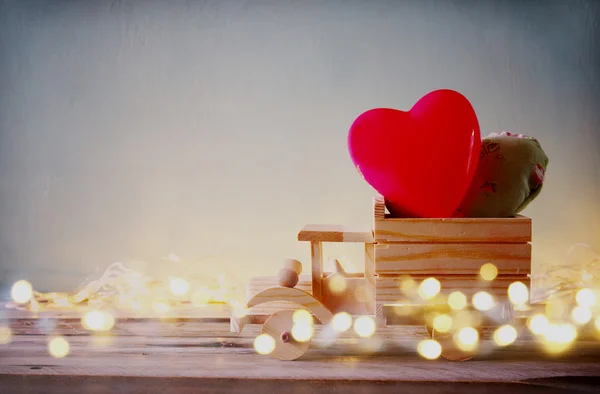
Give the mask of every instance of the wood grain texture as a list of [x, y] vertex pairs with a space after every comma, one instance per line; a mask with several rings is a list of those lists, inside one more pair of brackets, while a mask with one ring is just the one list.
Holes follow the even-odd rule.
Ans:
[[[2, 374], [21, 375], [19, 388], [26, 386], [27, 379], [22, 377], [83, 376], [89, 379], [102, 376], [127, 376], [154, 379], [194, 377], [193, 392], [201, 392], [203, 378], [242, 379], [328, 380], [357, 382], [363, 380], [374, 382], [384, 381], [483, 382], [505, 382], [565, 376], [599, 376], [600, 341], [577, 343], [572, 352], [558, 357], [548, 357], [533, 344], [521, 343], [502, 349], [494, 348], [488, 343], [482, 343], [482, 352], [468, 364], [425, 360], [416, 355], [415, 350], [420, 336], [400, 343], [391, 338], [380, 343], [381, 336], [368, 340], [361, 340], [362, 346], [354, 340], [335, 341], [335, 346], [321, 340], [321, 346], [312, 346], [301, 360], [293, 363], [282, 362], [256, 353], [252, 348], [252, 337], [222, 341], [221, 332], [227, 333], [227, 323], [222, 323], [222, 330], [216, 330], [212, 339], [141, 337], [131, 338], [113, 337], [101, 344], [91, 337], [68, 337], [72, 353], [63, 359], [53, 359], [46, 352], [47, 338], [42, 336], [16, 336], [12, 344], [0, 346], [0, 391], [5, 388]], [[57, 387], [57, 393], [69, 392], [67, 387]], [[279, 381], [280, 388], [285, 388], [286, 381]], [[22, 393], [21, 389], [7, 392]], [[98, 388], [88, 383], [87, 388]], [[421, 331], [420, 335], [427, 336], [426, 332]], [[125, 389], [114, 392], [130, 392]], [[290, 389], [295, 386], [288, 381]], [[39, 392], [49, 392], [48, 388]]]
[[311, 262], [312, 284], [312, 295], [318, 300], [322, 300], [322, 291], [323, 269], [323, 256], [322, 243], [314, 241], [310, 243], [311, 247]]
[[379, 195], [380, 196], [375, 196], [373, 199], [373, 216], [375, 220], [381, 219], [381, 220], [385, 218], [386, 212], [385, 202], [383, 197]]
[[375, 314], [375, 255], [374, 244], [370, 243], [365, 243], [365, 258], [364, 262], [365, 266], [365, 291], [370, 297], [367, 303], [367, 312], [370, 314]]
[[298, 233], [298, 241], [333, 242], [354, 242], [358, 243], [365, 242], [373, 242], [373, 236], [371, 228], [357, 228], [349, 226], [337, 225], [330, 225], [308, 224]]
[[[484, 281], [477, 275], [436, 275], [435, 278], [438, 279], [441, 285], [441, 293], [446, 295], [453, 291], [462, 291], [468, 298], [480, 291], [486, 291], [498, 299], [507, 299], [508, 295], [507, 290], [511, 283], [519, 280], [530, 288], [530, 279], [525, 275], [514, 275], [500, 276], [492, 281]], [[401, 284], [404, 279], [403, 277], [383, 277], [381, 276], [376, 278], [376, 302], [395, 302], [407, 298], [401, 289]], [[410, 276], [418, 284], [429, 276], [423, 275], [421, 276]]]
[[248, 301], [247, 306], [251, 308], [258, 305], [274, 301], [286, 301], [295, 303], [309, 310], [315, 317], [319, 319], [321, 323], [326, 324], [331, 320], [332, 314], [324, 305], [307, 292], [295, 288], [279, 287], [273, 287], [264, 290], [255, 295]]
[[492, 263], [497, 267], [499, 274], [530, 274], [531, 260], [531, 245], [526, 243], [518, 244], [467, 243], [463, 244], [445, 243], [436, 244], [417, 243], [413, 244], [375, 244], [375, 274], [428, 274], [433, 275], [456, 274], [478, 274], [481, 266], [486, 263]]
[[531, 241], [532, 233], [531, 219], [523, 216], [519, 216], [512, 218], [454, 218], [448, 219], [426, 218], [419, 219], [407, 218], [388, 218], [382, 219], [375, 216], [373, 229], [375, 241], [379, 243], [466, 243], [474, 242], [491, 243], [526, 243]]

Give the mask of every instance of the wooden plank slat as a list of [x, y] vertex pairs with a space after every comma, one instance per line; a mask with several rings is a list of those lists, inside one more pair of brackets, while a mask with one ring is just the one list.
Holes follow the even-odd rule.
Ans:
[[[526, 286], [530, 287], [530, 279], [525, 275], [516, 275], [500, 276], [492, 281], [484, 281], [479, 276], [473, 275], [457, 275], [437, 276], [434, 277], [439, 280], [441, 285], [441, 293], [446, 295], [453, 291], [461, 291], [469, 298], [476, 293], [480, 291], [485, 291], [499, 299], [507, 299], [507, 290], [511, 283], [518, 281], [523, 282]], [[390, 303], [397, 302], [402, 299], [406, 299], [406, 295], [402, 291], [400, 287], [404, 277], [376, 277], [376, 303]], [[424, 275], [420, 277], [410, 277], [418, 283], [430, 276]]]
[[298, 234], [298, 241], [325, 242], [352, 242], [359, 243], [363, 242], [368, 243], [373, 243], [373, 235], [371, 229], [367, 228], [358, 228], [340, 225], [328, 225], [310, 224], [305, 226]]
[[513, 218], [452, 218], [448, 219], [430, 218], [374, 218], [374, 240], [379, 243], [469, 243], [473, 242], [490, 243], [526, 243], [531, 241], [532, 233], [531, 219], [523, 216], [518, 216]]
[[375, 274], [428, 274], [433, 275], [456, 274], [478, 274], [481, 265], [492, 262], [498, 269], [499, 274], [529, 274], [531, 266], [531, 245], [527, 243], [517, 244], [504, 244], [476, 243], [454, 244], [447, 243], [435, 244], [417, 243], [413, 244], [375, 244]]

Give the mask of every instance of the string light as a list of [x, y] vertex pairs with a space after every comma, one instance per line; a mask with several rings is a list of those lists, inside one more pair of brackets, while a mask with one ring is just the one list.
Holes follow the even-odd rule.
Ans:
[[442, 349], [440, 344], [436, 341], [431, 339], [426, 339], [421, 341], [420, 341], [417, 347], [417, 350], [420, 355], [425, 358], [431, 360], [437, 359], [441, 354]]
[[183, 296], [189, 291], [190, 287], [190, 285], [188, 281], [182, 278], [175, 278], [171, 277], [169, 283], [169, 287], [172, 293], [176, 296]]
[[31, 284], [25, 280], [19, 280], [12, 285], [11, 292], [11, 296], [15, 303], [20, 304], [24, 304], [28, 302], [32, 299], [33, 295], [33, 290]]
[[478, 342], [479, 338], [479, 333], [472, 327], [463, 327], [458, 333], [455, 340], [460, 350], [466, 351], [470, 351], [474, 350]]
[[306, 342], [310, 340], [313, 334], [313, 325], [306, 323], [297, 323], [293, 325], [291, 333], [294, 339], [299, 342]]
[[518, 281], [510, 284], [508, 288], [508, 292], [509, 300], [515, 305], [522, 305], [526, 303], [529, 299], [529, 291], [527, 287], [524, 283]]
[[113, 327], [115, 322], [113, 317], [110, 313], [101, 311], [90, 311], [86, 312], [82, 318], [82, 324], [86, 329], [94, 331], [109, 331]]
[[495, 265], [490, 263], [485, 263], [487, 264], [482, 265], [480, 269], [480, 275], [483, 279], [487, 281], [491, 281], [495, 279], [496, 278], [498, 274], [498, 270], [496, 266]]
[[485, 291], [481, 291], [476, 293], [473, 297], [472, 301], [473, 305], [477, 310], [484, 311], [488, 311], [494, 307], [494, 301], [491, 295]]
[[433, 328], [437, 331], [443, 333], [447, 332], [451, 329], [453, 321], [451, 317], [450, 316], [445, 314], [441, 314], [441, 315], [436, 316], [433, 321]]
[[48, 351], [51, 356], [57, 358], [61, 358], [65, 357], [69, 354], [70, 350], [70, 346], [66, 339], [62, 337], [54, 337], [48, 344]]
[[455, 292], [450, 293], [448, 297], [448, 303], [450, 307], [454, 310], [460, 310], [465, 308], [467, 304], [467, 298], [462, 292], [458, 291], [453, 291]]
[[517, 338], [517, 333], [516, 329], [512, 326], [507, 324], [500, 327], [494, 332], [494, 340], [497, 345], [502, 346], [507, 346], [513, 343]]
[[260, 334], [255, 338], [254, 343], [254, 348], [257, 353], [263, 355], [267, 355], [273, 352], [275, 348], [275, 340], [268, 334]]
[[428, 300], [434, 297], [439, 293], [441, 289], [441, 285], [439, 281], [435, 278], [427, 278], [419, 284], [418, 292], [421, 298]]
[[559, 353], [565, 351], [576, 338], [577, 336], [577, 331], [574, 326], [567, 324], [550, 324], [543, 334], [547, 351], [554, 353]]
[[314, 321], [313, 318], [312, 314], [305, 309], [298, 309], [293, 313], [293, 317], [292, 317], [294, 325], [295, 324], [307, 324], [312, 325]]
[[579, 290], [576, 294], [576, 301], [580, 306], [585, 307], [589, 307], [587, 308], [594, 306], [596, 302], [596, 296], [594, 292], [590, 289], [588, 288], [584, 288]]
[[340, 312], [333, 316], [332, 321], [332, 326], [335, 331], [340, 333], [343, 332], [347, 331], [352, 325], [352, 318], [348, 313], [344, 312]]
[[354, 330], [360, 337], [364, 338], [372, 336], [374, 333], [376, 328], [375, 323], [373, 319], [367, 316], [362, 316], [357, 318], [354, 324]]
[[9, 326], [0, 326], [0, 345], [4, 345], [10, 343], [12, 339], [12, 332]]
[[582, 306], [576, 306], [572, 311], [571, 316], [573, 321], [578, 324], [582, 325], [588, 323], [592, 318], [592, 313], [588, 307]]
[[547, 329], [549, 325], [549, 322], [545, 315], [541, 314], [537, 314], [532, 317], [528, 322], [528, 327], [532, 333], [536, 335], [540, 335], [544, 333]]

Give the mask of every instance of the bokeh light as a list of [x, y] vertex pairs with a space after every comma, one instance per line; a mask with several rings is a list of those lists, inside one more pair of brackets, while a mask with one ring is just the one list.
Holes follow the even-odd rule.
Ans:
[[467, 304], [467, 297], [462, 292], [458, 291], [453, 291], [455, 292], [450, 293], [448, 297], [448, 303], [450, 307], [454, 310], [460, 310], [465, 308]]
[[600, 331], [600, 316], [598, 316], [597, 318], [596, 316], [595, 322], [595, 326], [598, 331]]
[[596, 297], [595, 292], [588, 288], [583, 288], [578, 291], [576, 295], [576, 301], [580, 306], [585, 307], [589, 307], [587, 308], [594, 306], [596, 302]]
[[507, 346], [513, 343], [517, 338], [518, 333], [516, 329], [511, 325], [507, 324], [500, 327], [494, 332], [493, 338], [495, 343], [500, 346]]
[[94, 331], [109, 331], [113, 327], [115, 322], [114, 317], [110, 313], [102, 311], [89, 311], [84, 314], [82, 318], [82, 324], [86, 329]]
[[405, 277], [405, 278], [401, 280], [400, 288], [403, 293], [408, 297], [410, 298], [415, 296], [416, 295], [418, 286], [415, 280], [410, 277]]
[[510, 284], [508, 288], [508, 292], [509, 300], [515, 305], [522, 305], [528, 302], [529, 298], [529, 292], [528, 287], [523, 283], [518, 281]]
[[475, 349], [477, 345], [479, 338], [479, 332], [472, 327], [463, 327], [458, 333], [455, 337], [455, 341], [459, 349], [466, 351], [471, 351]]
[[480, 291], [475, 294], [472, 299], [473, 306], [478, 310], [483, 311], [487, 311], [493, 308], [495, 304], [492, 296], [488, 293], [484, 291]]
[[441, 354], [442, 349], [440, 344], [436, 341], [431, 339], [426, 339], [421, 341], [420, 341], [417, 347], [417, 350], [420, 355], [425, 358], [431, 360], [437, 359]]
[[545, 315], [541, 314], [537, 314], [530, 318], [528, 322], [528, 327], [531, 332], [536, 335], [540, 335], [544, 333], [547, 329], [549, 325], [549, 322]]
[[495, 279], [496, 278], [498, 274], [498, 270], [496, 266], [495, 265], [490, 263], [485, 263], [487, 264], [482, 265], [480, 269], [480, 275], [483, 279], [487, 281], [491, 281]]
[[275, 340], [268, 334], [260, 334], [255, 338], [254, 343], [254, 348], [257, 353], [263, 355], [267, 355], [271, 353], [275, 348]]
[[0, 326], [0, 345], [2, 345], [9, 344], [12, 340], [12, 332], [9, 326]]
[[354, 324], [354, 331], [361, 337], [366, 338], [372, 336], [375, 332], [376, 326], [374, 321], [371, 317], [367, 316], [362, 316], [357, 318]]
[[331, 292], [335, 294], [339, 294], [344, 292], [346, 290], [347, 286], [346, 280], [343, 276], [339, 274], [334, 275], [328, 279], [328, 285]]
[[48, 344], [48, 351], [51, 356], [57, 358], [62, 358], [68, 355], [70, 351], [70, 346], [66, 339], [62, 337], [54, 337]]
[[292, 317], [294, 325], [295, 324], [307, 324], [312, 325], [314, 321], [313, 318], [312, 314], [305, 309], [298, 309], [293, 313], [293, 317]]
[[168, 302], [166, 301], [155, 301], [152, 305], [152, 309], [158, 314], [165, 314], [169, 312], [170, 310], [170, 306]]
[[352, 325], [352, 316], [345, 312], [340, 312], [333, 316], [331, 324], [335, 331], [340, 333], [349, 330]]
[[171, 277], [169, 283], [169, 288], [172, 293], [176, 296], [183, 296], [189, 291], [190, 287], [190, 285], [188, 281], [182, 278], [177, 278]]
[[192, 292], [192, 293], [190, 297], [190, 300], [193, 305], [198, 307], [207, 305], [211, 299], [211, 293], [208, 289], [204, 288], [199, 288]]
[[441, 289], [441, 285], [439, 281], [435, 278], [428, 278], [423, 280], [419, 286], [418, 291], [421, 298], [425, 300], [428, 300], [434, 297], [439, 293]]
[[555, 353], [565, 352], [577, 337], [577, 330], [572, 324], [550, 324], [544, 333], [545, 347], [548, 352]]
[[11, 292], [11, 296], [14, 302], [18, 304], [23, 304], [28, 302], [32, 299], [33, 295], [33, 290], [31, 284], [25, 280], [19, 280], [12, 285]]
[[291, 333], [294, 339], [299, 342], [305, 342], [309, 341], [312, 337], [313, 333], [313, 325], [308, 323], [304, 323], [298, 323], [293, 325]]
[[587, 307], [581, 305], [576, 307], [572, 310], [571, 316], [573, 321], [578, 324], [581, 325], [588, 323], [592, 318], [592, 314], [591, 310]]
[[433, 321], [433, 327], [436, 331], [444, 333], [449, 331], [452, 327], [453, 320], [452, 319], [449, 315], [445, 314], [441, 314], [441, 315], [436, 316]]

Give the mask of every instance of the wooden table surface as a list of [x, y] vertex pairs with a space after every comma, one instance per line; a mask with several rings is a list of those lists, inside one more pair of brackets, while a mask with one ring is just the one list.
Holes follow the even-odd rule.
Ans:
[[[82, 328], [79, 319], [72, 314], [51, 314], [37, 317], [14, 312], [0, 316], [0, 325], [10, 325], [13, 335], [11, 344], [0, 345], [0, 393], [46, 392], [51, 393], [151, 393], [155, 392], [302, 393], [336, 392], [343, 393], [408, 393], [412, 392], [431, 393], [538, 392], [600, 392], [600, 341], [580, 341], [569, 352], [558, 357], [549, 357], [527, 336], [510, 347], [499, 350], [487, 343], [482, 343], [482, 354], [468, 362], [426, 361], [415, 353], [416, 343], [427, 334], [421, 327], [383, 328], [370, 340], [359, 340], [350, 334], [338, 338], [333, 347], [320, 329], [316, 330], [313, 345], [301, 359], [289, 363], [256, 354], [252, 347], [253, 339], [260, 331], [260, 326], [247, 326], [241, 334], [230, 333], [227, 318], [184, 317], [161, 320], [153, 318], [119, 318], [114, 329], [108, 334], [93, 334]], [[57, 359], [50, 356], [47, 350], [48, 335], [62, 335], [70, 342], [70, 353], [66, 358]]]

